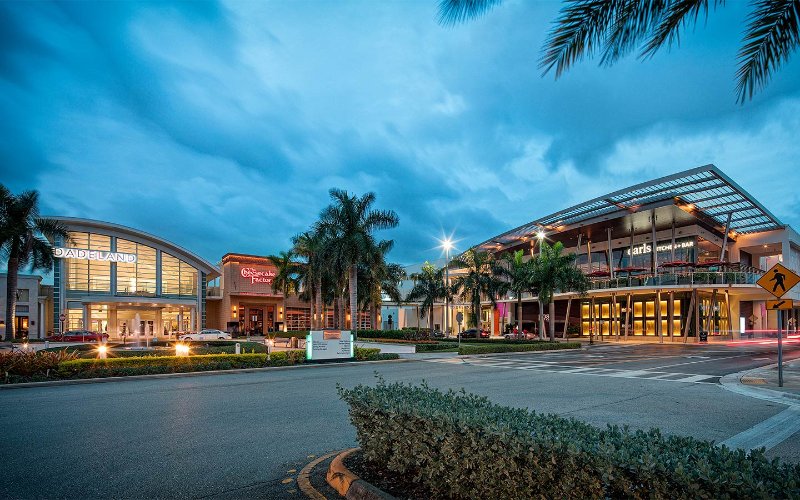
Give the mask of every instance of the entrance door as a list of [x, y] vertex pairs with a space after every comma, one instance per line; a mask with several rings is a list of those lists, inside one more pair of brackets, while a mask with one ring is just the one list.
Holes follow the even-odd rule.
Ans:
[[263, 335], [264, 329], [264, 310], [260, 308], [249, 308], [249, 328], [253, 335]]
[[267, 315], [265, 323], [266, 323], [266, 328], [270, 331], [274, 331], [275, 315], [274, 306], [268, 306], [267, 309]]

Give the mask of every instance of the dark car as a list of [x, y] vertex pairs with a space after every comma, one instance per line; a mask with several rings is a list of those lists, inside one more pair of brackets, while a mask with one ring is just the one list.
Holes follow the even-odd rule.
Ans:
[[96, 342], [100, 341], [104, 342], [108, 340], [109, 336], [108, 334], [99, 334], [99, 333], [86, 330], [72, 330], [59, 334], [55, 334], [47, 339], [51, 341], [72, 342]]
[[485, 330], [480, 330], [476, 328], [472, 328], [466, 330], [461, 333], [461, 338], [489, 338], [489, 332]]

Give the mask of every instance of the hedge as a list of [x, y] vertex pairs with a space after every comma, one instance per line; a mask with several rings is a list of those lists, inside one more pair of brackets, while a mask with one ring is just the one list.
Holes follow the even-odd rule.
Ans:
[[711, 498], [800, 498], [800, 466], [766, 459], [762, 449], [747, 452], [688, 437], [663, 436], [657, 428], [646, 431], [611, 426], [601, 429], [571, 418], [496, 405], [484, 397], [451, 390], [445, 393], [425, 386], [413, 386], [379, 380], [377, 387], [360, 386], [348, 390], [338, 387], [339, 395], [349, 406], [349, 413], [365, 458], [374, 469], [384, 471], [405, 484], [409, 496], [435, 498], [482, 498], [505, 499], [530, 498], [663, 498], [678, 499]]
[[516, 352], [539, 351], [570, 349], [580, 349], [582, 344], [578, 342], [567, 342], [565, 343], [540, 341], [536, 343], [485, 345], [466, 345], [462, 344], [458, 351], [458, 355], [466, 355], [495, 353]]
[[429, 352], [447, 350], [453, 350], [457, 348], [457, 346], [450, 343], [420, 343], [416, 345], [416, 353], [425, 352]]
[[377, 348], [365, 348], [355, 347], [355, 359], [359, 361], [370, 361], [394, 359], [398, 359], [399, 355], [395, 353], [381, 353], [381, 350]]
[[[497, 338], [461, 338], [461, 343], [467, 342], [473, 344], [491, 344], [495, 345], [500, 344], [532, 344], [544, 342], [550, 342], [547, 336], [543, 340], [533, 339], [529, 340], [523, 339], [506, 339], [502, 337]], [[457, 337], [449, 338], [438, 339], [439, 341], [444, 342], [457, 343], [458, 341]]]
[[102, 359], [80, 359], [64, 362], [59, 365], [57, 373], [58, 378], [91, 378], [151, 374], [189, 372], [292, 365], [305, 362], [305, 351], [297, 350], [293, 351], [277, 352], [269, 354], [242, 354], [238, 355], [224, 354], [197, 355], [187, 356], [160, 356], [126, 357]]

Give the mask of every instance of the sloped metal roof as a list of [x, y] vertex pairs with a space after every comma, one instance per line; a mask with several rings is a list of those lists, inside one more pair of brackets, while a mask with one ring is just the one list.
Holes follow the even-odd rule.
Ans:
[[478, 246], [485, 249], [495, 248], [530, 238], [540, 231], [548, 232], [553, 230], [566, 228], [595, 218], [621, 216], [638, 211], [641, 207], [670, 200], [688, 212], [712, 221], [723, 228], [731, 214], [729, 229], [741, 234], [757, 233], [782, 228], [783, 224], [775, 216], [743, 189], [714, 165], [709, 164], [632, 186], [585, 202], [533, 221], [483, 242]]

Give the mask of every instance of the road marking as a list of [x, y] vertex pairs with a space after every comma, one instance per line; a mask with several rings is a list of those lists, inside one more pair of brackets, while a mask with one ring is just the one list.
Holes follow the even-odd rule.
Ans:
[[[639, 369], [633, 370], [610, 368], [568, 366], [563, 364], [555, 366], [550, 363], [546, 363], [536, 360], [511, 362], [482, 358], [473, 358], [468, 360], [464, 360], [463, 364], [478, 367], [488, 368], [511, 369], [552, 373], [563, 373], [580, 375], [636, 379], [644, 379], [668, 382], [695, 383], [714, 384], [718, 381], [716, 376], [704, 374], [693, 374], [657, 371]], [[419, 361], [442, 363], [449, 363], [451, 360], [441, 359], [425, 359]]]
[[741, 448], [748, 451], [763, 447], [768, 450], [776, 446], [784, 441], [800, 430], [800, 406], [791, 406], [780, 413], [720, 443], [731, 448]]

